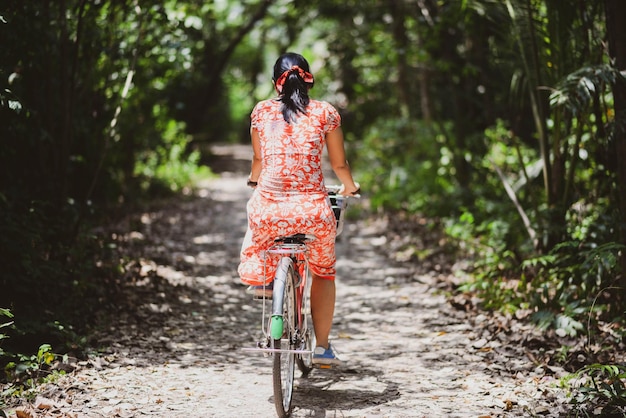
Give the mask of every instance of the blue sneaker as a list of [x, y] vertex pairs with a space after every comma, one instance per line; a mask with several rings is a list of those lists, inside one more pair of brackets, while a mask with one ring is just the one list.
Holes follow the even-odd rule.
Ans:
[[272, 299], [273, 293], [273, 280], [272, 282], [263, 286], [262, 285], [258, 286], [248, 286], [247, 292], [252, 294], [254, 299]]
[[341, 361], [336, 355], [330, 343], [329, 344], [328, 348], [326, 348], [319, 346], [315, 348], [313, 354], [312, 363], [321, 367], [322, 368], [329, 368], [333, 365], [340, 365]]

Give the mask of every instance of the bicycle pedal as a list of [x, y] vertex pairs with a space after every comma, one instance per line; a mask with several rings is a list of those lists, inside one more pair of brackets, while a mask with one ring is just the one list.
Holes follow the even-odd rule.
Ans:
[[319, 368], [322, 369], [332, 369], [332, 365], [328, 364], [320, 364], [316, 366]]

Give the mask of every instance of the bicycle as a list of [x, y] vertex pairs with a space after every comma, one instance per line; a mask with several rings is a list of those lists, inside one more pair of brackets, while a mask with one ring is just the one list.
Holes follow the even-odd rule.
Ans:
[[[303, 376], [307, 376], [314, 367], [312, 358], [315, 345], [315, 339], [310, 312], [310, 289], [311, 283], [307, 259], [308, 243], [315, 239], [314, 235], [296, 234], [291, 236], [277, 237], [267, 253], [280, 258], [278, 262], [271, 299], [262, 296], [263, 303], [261, 321], [262, 340], [258, 342], [256, 348], [244, 348], [248, 351], [259, 351], [268, 356], [273, 356], [273, 382], [274, 402], [279, 418], [287, 417], [291, 414], [295, 367], [299, 369]], [[342, 232], [348, 197], [337, 194], [340, 186], [325, 186], [337, 221], [337, 236]], [[267, 313], [266, 306], [270, 299], [272, 304], [271, 312]], [[321, 364], [319, 368], [331, 368]]]

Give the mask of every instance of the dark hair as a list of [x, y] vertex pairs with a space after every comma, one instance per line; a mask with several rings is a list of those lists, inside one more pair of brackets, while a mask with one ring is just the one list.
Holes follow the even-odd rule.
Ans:
[[[308, 94], [308, 90], [312, 87], [313, 83], [306, 83], [298, 73], [294, 71], [287, 76], [278, 100], [282, 101], [281, 111], [286, 122], [289, 123], [295, 120], [298, 112], [306, 114], [306, 109], [310, 100]], [[273, 81], [276, 82], [284, 72], [290, 70], [293, 66], [297, 66], [306, 72], [310, 72], [310, 68], [308, 63], [302, 55], [295, 53], [288, 52], [280, 56], [277, 60], [274, 66], [273, 77]]]

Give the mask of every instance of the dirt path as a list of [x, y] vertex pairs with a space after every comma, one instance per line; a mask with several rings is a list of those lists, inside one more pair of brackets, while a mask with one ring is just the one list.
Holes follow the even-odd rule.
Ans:
[[[254, 345], [260, 329], [260, 304], [250, 299], [235, 275], [239, 248], [245, 229], [245, 203], [250, 194], [243, 172], [223, 172], [219, 179], [209, 182], [196, 199], [181, 201], [141, 217], [141, 222], [118, 226], [129, 239], [129, 288], [133, 288], [125, 302], [136, 307], [135, 311], [115, 313], [113, 325], [96, 336], [98, 352], [87, 361], [80, 362], [72, 373], [42, 389], [41, 398], [34, 403], [29, 416], [72, 417], [274, 417], [271, 381], [271, 359], [241, 350]], [[502, 325], [502, 333], [487, 331], [487, 316], [471, 316], [449, 304], [440, 289], [450, 268], [430, 262], [427, 269], [416, 263], [394, 261], [386, 255], [390, 243], [384, 220], [365, 219], [348, 221], [338, 244], [338, 301], [332, 339], [346, 365], [330, 371], [316, 370], [306, 379], [298, 376], [293, 417], [558, 417], [564, 411], [563, 396], [554, 386], [555, 380], [545, 368], [536, 368], [529, 360], [520, 341], [533, 333], [512, 321]], [[229, 167], [247, 170], [247, 149], [216, 147], [217, 153], [238, 152]]]

